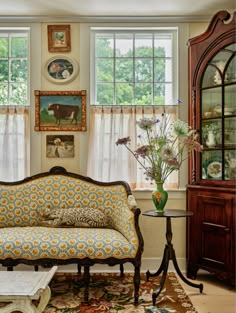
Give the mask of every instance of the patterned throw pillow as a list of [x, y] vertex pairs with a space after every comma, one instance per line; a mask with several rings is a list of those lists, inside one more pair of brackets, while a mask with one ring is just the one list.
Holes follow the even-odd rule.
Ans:
[[52, 227], [63, 226], [87, 227], [103, 227], [107, 226], [107, 218], [100, 210], [92, 208], [69, 208], [63, 209], [59, 208], [55, 209], [43, 208], [36, 209], [40, 215], [44, 218], [43, 225]]

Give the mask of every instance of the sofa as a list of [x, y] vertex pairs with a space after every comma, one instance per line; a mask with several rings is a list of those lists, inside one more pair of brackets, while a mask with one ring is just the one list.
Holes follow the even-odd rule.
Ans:
[[[84, 292], [84, 301], [88, 303], [89, 295], [90, 267], [96, 264], [106, 264], [110, 266], [119, 265], [121, 277], [124, 273], [124, 263], [130, 262], [134, 267], [134, 303], [138, 305], [141, 259], [143, 248], [143, 239], [139, 225], [140, 209], [136, 207], [135, 200], [127, 183], [123, 181], [107, 182], [99, 182], [87, 177], [74, 173], [68, 172], [64, 167], [56, 166], [46, 172], [40, 173], [15, 182], [0, 182], [0, 264], [10, 270], [19, 264], [33, 265], [36, 271], [39, 266], [46, 268], [58, 265], [77, 264], [78, 272], [83, 268]], [[85, 211], [89, 212], [87, 217]]]

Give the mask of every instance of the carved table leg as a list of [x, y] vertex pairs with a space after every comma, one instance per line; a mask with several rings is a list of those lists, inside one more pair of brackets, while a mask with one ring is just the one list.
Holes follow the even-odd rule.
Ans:
[[171, 253], [168, 245], [165, 246], [165, 247], [163, 260], [160, 269], [154, 274], [157, 274], [159, 270], [161, 273], [162, 271], [161, 281], [160, 279], [160, 284], [159, 288], [155, 291], [153, 292], [152, 296], [153, 306], [155, 305], [156, 299], [161, 292], [164, 286], [168, 270], [169, 263], [170, 257], [170, 253]]
[[152, 295], [153, 305], [155, 305], [156, 299], [163, 289], [167, 274], [168, 271], [169, 261], [172, 260], [175, 269], [180, 278], [187, 284], [195, 288], [199, 288], [201, 294], [203, 290], [203, 284], [197, 284], [193, 283], [185, 278], [179, 268], [176, 258], [175, 251], [172, 244], [172, 232], [171, 221], [171, 217], [167, 217], [166, 220], [166, 244], [163, 257], [161, 264], [159, 268], [156, 272], [152, 274], [148, 271], [146, 272], [147, 282], [149, 279], [149, 277], [156, 276], [160, 275], [162, 273], [160, 284], [159, 288], [155, 291], [154, 291]]
[[[15, 299], [3, 300], [3, 302], [11, 302], [4, 307], [0, 309], [0, 313], [10, 313], [15, 311], [19, 311], [23, 313], [42, 313], [46, 307], [50, 299], [51, 295], [51, 291], [49, 287], [47, 286], [41, 293], [39, 303], [37, 307], [33, 304], [31, 299]], [[2, 302], [1, 298], [0, 297], [0, 302]]]
[[43, 312], [47, 305], [50, 299], [51, 295], [51, 291], [48, 285], [43, 292], [42, 292], [39, 303], [37, 307], [37, 309], [39, 313]]
[[150, 273], [149, 269], [146, 273], [146, 277], [147, 281], [149, 281], [149, 277], [159, 276], [162, 272], [164, 268], [165, 259], [166, 259], [165, 253], [167, 253], [166, 249], [165, 249], [162, 261], [160, 266], [158, 270], [154, 273]]

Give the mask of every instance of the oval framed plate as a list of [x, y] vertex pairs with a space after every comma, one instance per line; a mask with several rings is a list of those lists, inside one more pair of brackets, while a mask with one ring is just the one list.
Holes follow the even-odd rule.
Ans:
[[62, 84], [67, 83], [73, 80], [78, 75], [79, 71], [79, 67], [76, 61], [71, 58], [68, 57], [63, 55], [57, 55], [50, 59], [46, 62], [44, 72], [47, 79], [52, 82], [58, 84]]
[[207, 167], [207, 175], [212, 178], [219, 179], [221, 176], [222, 178], [222, 163], [217, 161], [213, 161], [209, 163]]

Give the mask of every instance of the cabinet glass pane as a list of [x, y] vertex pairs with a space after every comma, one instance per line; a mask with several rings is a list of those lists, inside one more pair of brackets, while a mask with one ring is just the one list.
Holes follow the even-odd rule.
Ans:
[[234, 150], [225, 150], [224, 156], [225, 166], [225, 180], [236, 180], [236, 151]]
[[224, 131], [225, 135], [224, 138], [225, 144], [227, 147], [231, 145], [236, 145], [236, 117], [225, 118], [224, 121]]
[[236, 107], [235, 103], [236, 95], [236, 84], [232, 85], [228, 85], [224, 86], [224, 91], [225, 89], [224, 96], [224, 115], [229, 115], [236, 114]]
[[202, 91], [202, 118], [209, 118], [216, 117], [221, 115], [221, 112], [217, 112], [217, 110], [219, 107], [220, 106], [221, 108], [222, 98], [222, 87], [217, 87], [209, 89], [203, 90]]
[[222, 154], [221, 150], [216, 150], [212, 151], [203, 151], [202, 154], [202, 170], [201, 177], [202, 179], [215, 180], [222, 180]]
[[235, 55], [229, 64], [227, 68], [225, 78], [226, 82], [236, 82], [236, 57]]
[[206, 68], [203, 78], [202, 88], [210, 87], [216, 85], [221, 85], [228, 82], [236, 81], [235, 67], [236, 63], [236, 58], [234, 54], [234, 53], [236, 49], [236, 45], [232, 43], [232, 45], [227, 46], [219, 51], [216, 55], [209, 63]]
[[210, 87], [215, 85], [215, 80], [216, 68], [210, 64], [206, 69], [205, 73], [204, 73], [202, 85], [203, 88]]
[[211, 120], [202, 120], [202, 126], [201, 124], [202, 134], [201, 142], [204, 147], [212, 148], [217, 147], [221, 148], [222, 140], [222, 120], [220, 119], [215, 119]]

